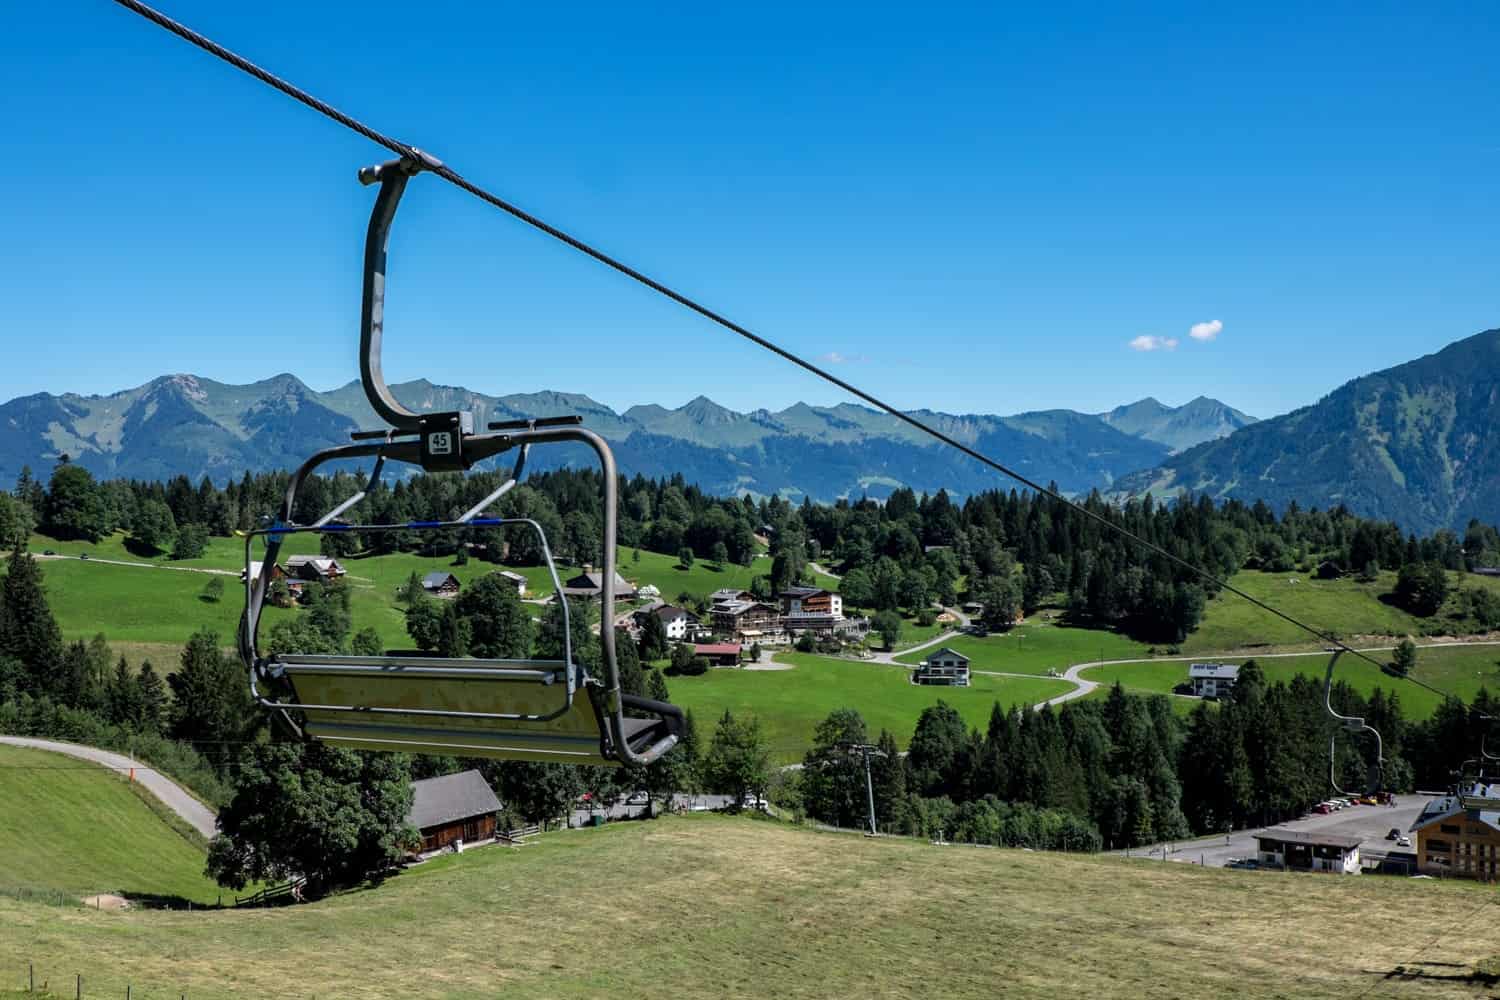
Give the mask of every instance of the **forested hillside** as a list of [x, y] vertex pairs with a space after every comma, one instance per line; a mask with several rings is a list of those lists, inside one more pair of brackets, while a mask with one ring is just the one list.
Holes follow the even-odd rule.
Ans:
[[1395, 521], [1409, 531], [1463, 530], [1473, 518], [1492, 524], [1500, 520], [1500, 376], [1500, 328], [1455, 343], [1432, 355], [1346, 383], [1312, 406], [1246, 427], [1225, 438], [1194, 447], [1163, 462], [1158, 468], [1122, 479], [1115, 489], [1117, 495], [1204, 493], [1219, 499], [1262, 500], [1280, 511], [1295, 501], [1305, 507], [1343, 506], [1364, 516]]

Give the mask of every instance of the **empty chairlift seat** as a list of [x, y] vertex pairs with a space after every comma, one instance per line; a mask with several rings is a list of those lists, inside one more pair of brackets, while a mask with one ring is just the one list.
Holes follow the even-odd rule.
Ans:
[[[360, 354], [361, 381], [372, 410], [390, 426], [353, 434], [354, 442], [315, 453], [293, 473], [273, 526], [246, 533], [246, 608], [238, 637], [254, 698], [303, 736], [350, 748], [582, 764], [648, 764], [675, 745], [684, 730], [684, 715], [676, 706], [622, 693], [613, 645], [618, 474], [608, 444], [573, 415], [494, 422], [478, 433], [472, 412], [413, 412], [397, 401], [384, 381], [380, 361], [388, 231], [408, 179], [437, 162], [414, 151], [411, 156], [360, 171], [361, 182], [381, 184], [366, 234]], [[444, 532], [523, 527], [535, 532], [563, 618], [564, 654], [559, 660], [443, 658], [425, 655], [348, 656], [261, 652], [257, 636], [272, 574], [254, 571], [254, 543], [264, 540], [263, 566], [274, 566], [286, 537], [296, 533]], [[544, 532], [534, 519], [487, 517], [485, 512], [520, 481], [530, 446], [551, 443], [583, 444], [596, 454], [602, 476], [602, 533], [600, 667], [595, 676], [575, 661], [570, 644], [569, 609]], [[470, 509], [452, 520], [356, 526], [342, 520], [376, 485], [386, 461], [406, 463], [430, 472], [466, 472], [478, 463], [507, 452], [517, 455], [512, 475]], [[366, 486], [312, 523], [294, 524], [300, 488], [325, 463], [369, 458], [374, 462]]]

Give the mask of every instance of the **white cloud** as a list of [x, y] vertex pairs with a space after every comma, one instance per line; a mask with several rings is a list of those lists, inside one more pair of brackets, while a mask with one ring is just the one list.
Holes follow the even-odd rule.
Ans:
[[1189, 335], [1192, 339], [1202, 342], [1213, 341], [1224, 327], [1222, 321], [1216, 319], [1211, 321], [1195, 323], [1189, 328]]
[[1154, 335], [1140, 335], [1129, 342], [1129, 347], [1133, 350], [1140, 352], [1167, 351], [1175, 350], [1179, 343], [1176, 338], [1158, 336]]
[[817, 360], [823, 363], [835, 365], [844, 364], [854, 364], [867, 362], [869, 358], [863, 355], [846, 355], [836, 351], [831, 351], [820, 356]]

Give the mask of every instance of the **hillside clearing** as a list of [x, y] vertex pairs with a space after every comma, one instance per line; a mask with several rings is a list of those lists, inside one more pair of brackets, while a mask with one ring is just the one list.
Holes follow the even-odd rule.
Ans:
[[[301, 907], [257, 912], [72, 911], [0, 900], [0, 968], [24, 971], [29, 960], [56, 983], [81, 971], [95, 996], [123, 995], [128, 980], [141, 995], [435, 997], [761, 996], [1128, 997], [1457, 997], [1474, 995], [1468, 972], [1500, 953], [1500, 930], [1480, 913], [1498, 897], [1481, 886], [1425, 881], [1238, 872], [1114, 858], [957, 847], [813, 832], [772, 823], [703, 816], [556, 833], [523, 850], [486, 849], [432, 862], [372, 889]], [[1433, 934], [1456, 920], [1465, 932]], [[1432, 977], [1412, 982], [1397, 967]]]
[[[1394, 590], [1396, 573], [1382, 572], [1374, 582], [1361, 583], [1351, 577], [1324, 581], [1299, 572], [1275, 573], [1246, 570], [1235, 574], [1229, 582], [1237, 588], [1319, 628], [1345, 635], [1421, 635], [1429, 631], [1439, 632], [1454, 621], [1459, 593], [1462, 589], [1500, 589], [1500, 579], [1449, 572], [1450, 596], [1440, 613], [1430, 618], [1418, 617], [1381, 599]], [[1216, 650], [1237, 650], [1257, 646], [1304, 644], [1318, 641], [1291, 624], [1265, 612], [1236, 595], [1225, 592], [1207, 603], [1200, 627], [1181, 644], [1185, 654]]]
[[[1483, 686], [1493, 694], [1500, 693], [1500, 645], [1454, 644], [1420, 648], [1415, 676], [1436, 688], [1469, 699]], [[1378, 687], [1397, 694], [1406, 719], [1426, 719], [1439, 705], [1441, 696], [1410, 681], [1386, 674], [1364, 660], [1347, 655], [1340, 659], [1335, 676], [1366, 696]], [[1167, 694], [1187, 679], [1189, 659], [1175, 659], [1114, 664], [1082, 670], [1081, 677], [1108, 685], [1118, 681], [1128, 693]], [[1214, 662], [1240, 664], [1254, 658], [1269, 682], [1286, 681], [1300, 674], [1322, 682], [1328, 665], [1327, 653], [1297, 655], [1221, 656], [1204, 657]], [[1377, 659], [1389, 658], [1389, 652], [1371, 653]]]

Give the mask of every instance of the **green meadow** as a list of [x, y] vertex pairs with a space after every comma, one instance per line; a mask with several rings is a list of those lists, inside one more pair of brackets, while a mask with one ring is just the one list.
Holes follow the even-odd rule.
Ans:
[[912, 685], [907, 670], [880, 664], [789, 652], [777, 654], [777, 661], [792, 669], [776, 670], [716, 669], [696, 677], [667, 678], [673, 701], [693, 711], [702, 736], [708, 738], [717, 719], [724, 711], [757, 716], [764, 726], [774, 754], [780, 761], [799, 759], [809, 745], [814, 727], [834, 710], [847, 707], [859, 711], [873, 736], [888, 728], [903, 747], [909, 740], [918, 716], [924, 708], [941, 700], [955, 707], [969, 726], [983, 729], [997, 700], [1004, 707], [1035, 704], [1069, 691], [1071, 683], [1044, 678], [1016, 678], [975, 675], [969, 689]]
[[[1004, 633], [993, 634], [980, 638], [966, 635], [954, 637], [943, 644], [969, 657], [972, 669], [1024, 674], [1046, 675], [1050, 669], [1060, 675], [1070, 666], [1082, 662], [1145, 656], [1148, 646], [1114, 632], [1029, 621]], [[911, 664], [920, 662], [932, 649], [896, 656], [899, 662]]]
[[51, 752], [0, 746], [0, 889], [55, 889], [76, 897], [102, 892], [139, 897], [166, 897], [203, 904], [215, 903], [223, 890], [203, 875], [206, 850], [196, 836], [180, 833], [159, 816], [139, 787], [97, 765]]
[[[95, 912], [0, 899], [0, 991], [25, 988], [28, 962], [57, 994], [72, 997], [77, 973], [90, 997], [193, 997], [361, 997], [369, 1000], [671, 996], [675, 1000], [757, 997], [1133, 998], [1226, 997], [1304, 1000], [1338, 997], [1452, 999], [1478, 996], [1500, 953], [1490, 887], [1453, 881], [1245, 872], [1113, 857], [951, 846], [819, 832], [766, 820], [697, 815], [549, 833], [523, 849], [485, 848], [427, 862], [380, 885], [300, 906], [271, 910]], [[1332, 928], [1352, 929], [1329, 947]]]

